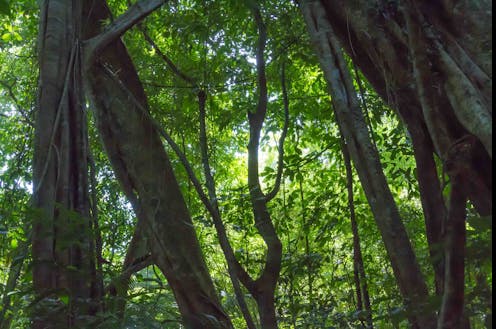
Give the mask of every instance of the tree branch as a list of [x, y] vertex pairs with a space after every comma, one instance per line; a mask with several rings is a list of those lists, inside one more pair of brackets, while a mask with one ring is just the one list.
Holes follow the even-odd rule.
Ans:
[[285, 65], [285, 60], [282, 64], [281, 75], [281, 81], [283, 98], [284, 108], [284, 124], [280, 139], [279, 138], [278, 153], [279, 153], [277, 171], [275, 184], [273, 188], [266, 196], [266, 201], [268, 202], [274, 198], [278, 192], [281, 184], [283, 168], [284, 150], [284, 142], [287, 134], [289, 123], [289, 102], [287, 90], [286, 86]]
[[211, 214], [221, 247], [227, 260], [228, 270], [233, 286], [236, 297], [244, 318], [249, 329], [255, 329], [256, 327], [250, 313], [242, 292], [238, 279], [250, 290], [252, 290], [253, 280], [244, 269], [235, 257], [233, 250], [228, 238], [225, 227], [223, 223], [218, 205], [218, 201], [215, 187], [215, 183], [210, 166], [208, 154], [208, 148], [206, 128], [206, 113], [205, 106], [207, 95], [202, 89], [198, 94], [200, 130], [200, 145], [206, 185], [209, 195], [210, 203], [214, 212]]
[[126, 281], [134, 274], [154, 263], [151, 254], [146, 254], [142, 258], [131, 264], [127, 267], [105, 288], [105, 292], [109, 292], [114, 295], [119, 290], [118, 288], [122, 283]]
[[86, 68], [90, 66], [101, 51], [131, 28], [166, 2], [168, 0], [141, 0], [129, 8], [125, 13], [120, 16], [103, 32], [88, 40], [84, 41], [84, 64]]
[[[200, 199], [205, 206], [212, 217], [216, 216], [216, 212], [209, 199], [203, 189], [199, 180], [193, 170], [188, 160], [180, 148], [174, 141], [172, 138], [158, 123], [135, 97], [113, 73], [109, 71], [108, 74], [120, 87], [128, 93], [131, 100], [141, 111], [152, 124], [154, 128], [167, 142], [176, 154], [187, 172], [189, 178], [198, 194]], [[235, 258], [234, 258], [236, 269], [236, 273], [239, 278], [248, 289], [253, 285], [253, 281]]]
[[138, 27], [142, 33], [146, 41], [154, 48], [157, 53], [163, 60], [174, 74], [193, 87], [198, 87], [198, 85], [194, 78], [189, 76], [180, 70], [166, 54], [162, 52], [158, 46], [149, 35], [146, 31], [145, 28], [138, 24]]
[[267, 107], [267, 94], [266, 65], [264, 57], [264, 52], [266, 44], [267, 36], [266, 28], [260, 11], [258, 7], [253, 7], [252, 10], [257, 28], [258, 32], [258, 41], [256, 53], [258, 101], [255, 113], [248, 112], [250, 132], [248, 147], [248, 184], [256, 228], [267, 246], [267, 254], [265, 262], [265, 267], [261, 275], [256, 282], [261, 285], [270, 284], [274, 288], [281, 268], [282, 246], [274, 227], [267, 206], [266, 196], [263, 194], [260, 183], [258, 166], [259, 164], [258, 155], [260, 140], [260, 134], [265, 118]]

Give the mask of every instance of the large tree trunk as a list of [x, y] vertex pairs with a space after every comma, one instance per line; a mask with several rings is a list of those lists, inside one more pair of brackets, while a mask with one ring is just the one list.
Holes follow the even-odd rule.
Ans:
[[407, 120], [410, 124], [408, 127], [412, 137], [412, 141], [417, 170], [417, 177], [419, 188], [425, 223], [427, 240], [432, 264], [434, 271], [435, 287], [436, 295], [442, 295], [444, 283], [444, 262], [443, 243], [442, 236], [447, 212], [442, 193], [442, 189], [437, 170], [433, 152], [433, 146], [426, 128], [418, 117], [412, 117]]
[[[479, 4], [471, 1], [458, 1], [455, 5], [448, 1], [422, 1], [412, 4], [406, 3], [402, 9], [398, 7], [398, 2], [356, 0], [352, 1], [334, 0], [321, 0], [329, 21], [343, 46], [378, 93], [393, 109], [397, 110], [411, 134], [414, 145], [420, 137], [414, 130], [426, 132], [426, 140], [431, 140], [436, 154], [444, 161], [450, 148], [459, 139], [468, 134], [475, 135], [481, 144], [477, 162], [470, 163], [470, 180], [467, 185], [469, 198], [482, 216], [492, 214], [492, 153], [491, 149], [492, 125], [492, 60], [492, 35], [491, 24], [492, 6], [488, 0]], [[467, 93], [466, 102], [457, 98], [463, 92]]]
[[451, 252], [448, 247], [443, 257], [441, 233], [445, 223], [447, 212], [442, 201], [442, 195], [432, 153], [434, 151], [444, 164], [449, 161], [448, 154], [459, 142], [467, 138], [474, 138], [470, 157], [462, 160], [454, 159], [465, 168], [462, 175], [464, 193], [482, 216], [492, 215], [492, 8], [491, 1], [405, 1], [401, 2], [356, 0], [352, 1], [334, 0], [320, 0], [329, 21], [345, 49], [383, 99], [397, 111], [406, 125], [412, 139], [419, 174], [418, 178], [426, 224], [427, 235], [436, 277], [436, 289], [439, 294], [444, 294], [444, 306], [450, 298], [451, 292], [442, 290], [448, 284], [442, 281], [459, 282], [456, 271], [444, 270], [444, 260]]
[[465, 221], [466, 217], [467, 185], [467, 163], [470, 163], [477, 149], [477, 140], [473, 137], [466, 137], [452, 147], [448, 154], [445, 169], [451, 180], [451, 185], [449, 205], [445, 234], [445, 253], [446, 261], [443, 299], [438, 321], [438, 329], [459, 329], [470, 328], [470, 324], [464, 315], [464, 285], [466, 232]]
[[96, 284], [87, 278], [94, 277], [94, 263], [91, 258], [93, 254], [90, 229], [87, 154], [87, 137], [85, 115], [83, 108], [79, 42], [82, 17], [81, 5], [79, 1], [62, 1], [51, 0], [41, 2], [39, 45], [39, 56], [40, 74], [33, 171], [33, 207], [40, 210], [33, 221], [32, 247], [33, 263], [33, 284], [38, 299], [33, 310], [33, 328], [64, 328], [83, 325], [96, 310], [95, 301], [101, 296], [92, 296], [92, 285]]
[[[167, 155], [147, 110], [147, 102], [145, 93], [124, 44], [118, 38], [103, 50], [86, 72], [89, 91], [92, 100], [98, 128], [106, 150], [116, 175], [133, 205], [139, 219], [143, 224], [144, 235], [149, 239], [149, 244], [154, 261], [165, 275], [174, 294], [186, 328], [232, 328], [230, 320], [222, 309], [202, 255], [193, 225]], [[85, 9], [88, 21], [85, 37], [90, 38], [102, 32], [100, 22], [111, 17], [106, 3], [96, 1]]]
[[315, 45], [320, 63], [329, 87], [337, 122], [345, 138], [352, 158], [386, 248], [398, 285], [410, 314], [410, 320], [414, 328], [435, 328], [436, 323], [434, 314], [426, 309], [428, 296], [428, 290], [394, 200], [386, 181], [379, 158], [378, 152], [371, 141], [348, 68], [342, 54], [339, 43], [321, 5], [318, 1], [301, 1], [301, 7], [311, 37]]

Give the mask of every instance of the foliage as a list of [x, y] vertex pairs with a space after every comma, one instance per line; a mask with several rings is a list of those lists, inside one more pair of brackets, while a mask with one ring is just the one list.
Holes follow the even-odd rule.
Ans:
[[[291, 123], [285, 147], [283, 180], [280, 192], [269, 204], [276, 228], [283, 245], [283, 267], [276, 294], [277, 312], [280, 328], [361, 328], [364, 316], [356, 307], [353, 278], [352, 235], [346, 191], [345, 169], [341, 153], [339, 130], [335, 122], [325, 83], [296, 5], [288, 1], [272, 0], [259, 3], [268, 26], [267, 67], [269, 105], [260, 148], [262, 185], [267, 191], [274, 185], [277, 163], [277, 144], [284, 118], [280, 76], [282, 61], [287, 63]], [[208, 92], [207, 115], [209, 155], [217, 185], [220, 207], [236, 257], [254, 276], [262, 270], [266, 248], [253, 224], [246, 172], [248, 132], [247, 115], [256, 105], [256, 76], [255, 57], [256, 29], [247, 6], [241, 1], [188, 1], [173, 1], [145, 20], [142, 26], [161, 49], [179, 69], [195, 79]], [[31, 162], [37, 71], [35, 56], [37, 13], [35, 1], [0, 2], [0, 294], [12, 296], [14, 320], [11, 328], [27, 328], [32, 291], [29, 254], [15, 290], [5, 291], [9, 267], [19, 260], [15, 255], [20, 243], [27, 240], [30, 220]], [[401, 122], [380, 99], [362, 77], [371, 129], [380, 154], [383, 167], [429, 286], [433, 287], [433, 272], [431, 268], [411, 142]], [[196, 99], [196, 87], [188, 85], [174, 75], [150, 44], [146, 42], [140, 29], [136, 28], [125, 34], [124, 39], [147, 93], [152, 115], [180, 146], [200, 178], [202, 169], [198, 134], [198, 105]], [[136, 219], [115, 178], [92, 122], [91, 108], [88, 109], [91, 154], [95, 160], [98, 219], [103, 243], [102, 257], [104, 282], [108, 284], [120, 273]], [[365, 196], [355, 174], [354, 179], [355, 204], [375, 326], [379, 328], [406, 328], [407, 315]], [[172, 294], [165, 279], [152, 265], [131, 276], [124, 322], [127, 328], [180, 328], [180, 316]], [[478, 217], [473, 210], [468, 220], [467, 269], [467, 307], [474, 328], [481, 328], [490, 323], [492, 288], [492, 241], [490, 219]], [[236, 328], [243, 328], [245, 324], [236, 302], [224, 259], [209, 215], [200, 202], [181, 164], [169, 148], [175, 172], [192, 215], [208, 266], [222, 301]], [[103, 312], [95, 328], [107, 328], [119, 325], [115, 315]], [[115, 14], [124, 12], [127, 6], [125, 1], [109, 1]], [[251, 313], [256, 315], [256, 304], [245, 290]]]

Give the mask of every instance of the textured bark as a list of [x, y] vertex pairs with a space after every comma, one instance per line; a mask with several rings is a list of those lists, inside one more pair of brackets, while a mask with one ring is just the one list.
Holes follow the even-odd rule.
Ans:
[[[123, 186], [127, 185], [135, 196], [133, 205], [138, 218], [143, 221], [144, 235], [148, 238], [153, 260], [165, 275], [174, 294], [186, 328], [203, 328], [232, 327], [229, 319], [222, 309], [204, 261], [189, 213], [172, 170], [171, 164], [148, 113], [146, 96], [130, 58], [121, 40], [116, 40], [103, 50], [93, 66], [88, 68], [87, 75], [89, 92], [92, 100], [98, 128], [106, 150], [117, 177]], [[85, 38], [91, 38], [101, 32], [99, 22], [109, 18], [109, 10], [105, 3], [95, 2], [87, 8], [88, 24], [85, 34]]]
[[94, 277], [93, 254], [90, 229], [87, 154], [87, 137], [85, 117], [83, 110], [79, 41], [82, 16], [80, 1], [66, 1], [48, 0], [41, 3], [39, 42], [39, 60], [40, 70], [38, 104], [35, 139], [35, 149], [33, 169], [33, 207], [40, 210], [33, 222], [32, 247], [33, 263], [33, 282], [37, 300], [33, 309], [32, 328], [63, 328], [83, 325], [88, 323], [88, 316], [95, 314], [98, 296], [92, 296], [93, 281], [88, 277]]
[[479, 2], [465, 1], [450, 2], [444, 1], [365, 1], [321, 0], [328, 19], [342, 45], [378, 93], [400, 116], [406, 125], [412, 139], [431, 258], [435, 270], [436, 292], [442, 295], [445, 284], [445, 277], [442, 232], [447, 215], [434, 160], [433, 152], [446, 164], [449, 151], [461, 138], [472, 135], [477, 139], [471, 156], [464, 160], [465, 173], [464, 188], [466, 195], [479, 213], [484, 216], [492, 215], [492, 108], [492, 57], [492, 4], [488, 1]]
[[442, 193], [441, 183], [438, 176], [433, 150], [433, 146], [426, 128], [418, 117], [409, 117], [404, 120], [410, 124], [407, 127], [410, 132], [417, 170], [417, 176], [426, 229], [426, 233], [429, 250], [435, 276], [435, 285], [436, 295], [442, 295], [444, 284], [444, 264], [443, 233], [447, 211]]
[[[352, 1], [334, 0], [321, 0], [329, 21], [342, 45], [381, 97], [400, 114], [412, 136], [412, 140], [418, 138], [411, 131], [427, 129], [426, 134], [435, 147], [435, 152], [444, 162], [447, 151], [458, 139], [472, 132], [484, 145], [479, 153], [479, 160], [470, 164], [471, 180], [467, 186], [469, 198], [481, 215], [492, 214], [492, 159], [487, 147], [490, 143], [487, 136], [492, 130], [486, 127], [492, 124], [492, 96], [490, 91], [492, 87], [492, 52], [491, 5], [488, 0], [480, 4], [469, 1], [459, 1], [449, 10], [442, 1], [424, 1], [403, 4], [408, 7], [402, 10], [396, 2], [356, 0]], [[473, 107], [466, 102], [460, 102], [455, 94], [464, 91], [474, 103], [477, 99], [482, 104]], [[469, 117], [479, 117], [480, 131], [476, 134], [474, 130], [475, 123], [461, 117], [465, 115]], [[410, 18], [411, 24], [407, 27], [406, 18]], [[417, 74], [413, 69], [417, 65]]]
[[411, 311], [410, 320], [414, 327], [427, 328], [435, 328], [435, 315], [425, 309], [428, 297], [428, 290], [395, 203], [386, 181], [379, 159], [378, 151], [374, 147], [370, 139], [368, 131], [350, 75], [340, 49], [339, 43], [320, 3], [315, 1], [301, 1], [301, 7], [311, 37], [314, 42], [319, 60], [328, 84], [337, 121], [343, 133], [369, 203], [386, 248], [399, 287], [407, 307]]
[[446, 229], [445, 250], [446, 264], [443, 299], [438, 321], [438, 329], [456, 329], [467, 328], [466, 320], [463, 315], [464, 311], [464, 283], [466, 231], [466, 223], [465, 225], [467, 194], [466, 183], [470, 177], [469, 173], [469, 169], [466, 164], [470, 163], [478, 142], [473, 136], [467, 136], [456, 143], [450, 150], [447, 155], [447, 160], [445, 166], [446, 171], [450, 178], [451, 187], [447, 222]]

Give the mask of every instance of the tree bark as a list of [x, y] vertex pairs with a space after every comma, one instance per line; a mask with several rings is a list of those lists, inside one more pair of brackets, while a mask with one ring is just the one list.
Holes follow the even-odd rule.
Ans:
[[386, 181], [379, 159], [378, 153], [371, 142], [365, 121], [353, 86], [351, 77], [341, 52], [339, 44], [323, 8], [319, 1], [301, 1], [301, 8], [311, 37], [315, 45], [321, 66], [328, 84], [337, 121], [344, 134], [351, 155], [375, 219], [382, 236], [394, 273], [407, 308], [411, 312], [410, 321], [414, 327], [427, 328], [435, 328], [435, 315], [424, 308], [428, 298], [428, 290], [395, 203]]
[[32, 328], [54, 328], [80, 326], [88, 322], [88, 317], [95, 314], [100, 296], [91, 295], [94, 282], [87, 277], [96, 277], [94, 273], [95, 269], [91, 259], [94, 253], [90, 229], [87, 151], [87, 136], [85, 116], [83, 109], [80, 48], [80, 31], [82, 19], [82, 9], [79, 1], [46, 0], [41, 3], [39, 42], [39, 60], [40, 70], [35, 139], [35, 150], [33, 168], [33, 208], [40, 210], [33, 222], [32, 247], [33, 263], [33, 283], [37, 298], [32, 317]]
[[418, 117], [403, 117], [403, 119], [408, 125], [407, 127], [410, 132], [416, 165], [417, 171], [417, 177], [425, 223], [427, 239], [431, 261], [434, 271], [435, 287], [436, 295], [440, 296], [443, 294], [444, 280], [444, 261], [443, 238], [443, 231], [445, 227], [447, 212], [435, 161], [433, 146], [426, 128]]
[[443, 299], [438, 321], [438, 329], [458, 329], [467, 328], [467, 320], [464, 316], [464, 290], [465, 282], [464, 277], [465, 267], [466, 223], [465, 225], [466, 213], [467, 191], [466, 185], [470, 175], [470, 171], [467, 165], [470, 163], [478, 142], [473, 136], [467, 136], [459, 141], [452, 147], [448, 153], [445, 165], [445, 169], [450, 179], [451, 186], [448, 215], [446, 228], [445, 247], [446, 266], [445, 271], [444, 290]]
[[[169, 160], [147, 110], [147, 99], [132, 62], [123, 43], [118, 38], [104, 48], [92, 66], [87, 68], [86, 77], [99, 132], [108, 155], [117, 177], [129, 195], [131, 191], [135, 196], [133, 207], [139, 219], [143, 221], [145, 235], [150, 241], [150, 248], [154, 261], [164, 274], [175, 296], [184, 324], [188, 328], [231, 328], [232, 324], [220, 304], [201, 252], [194, 228]], [[104, 2], [95, 2], [90, 6], [85, 8], [88, 21], [84, 36], [88, 39], [94, 37], [102, 32], [99, 22], [110, 17], [109, 9]]]
[[[486, 127], [491, 124], [492, 111], [491, 107], [492, 71], [491, 51], [492, 37], [490, 3], [478, 4], [468, 1], [459, 1], [452, 10], [447, 10], [441, 1], [426, 1], [404, 4], [407, 8], [401, 9], [398, 2], [356, 0], [352, 1], [334, 0], [320, 0], [325, 12], [341, 44], [385, 102], [398, 112], [414, 139], [413, 129], [421, 130], [427, 127], [427, 135], [434, 145], [435, 154], [444, 162], [448, 149], [459, 139], [472, 131], [475, 123], [459, 118], [473, 110], [478, 112], [467, 116], [487, 118], [479, 122], [486, 128], [481, 129], [479, 140], [484, 142], [477, 161], [470, 164], [471, 179], [467, 186], [469, 198], [481, 215], [486, 216], [492, 214], [492, 156], [486, 147], [489, 143], [487, 135], [492, 129]], [[479, 99], [481, 106], [472, 107], [465, 102], [459, 102], [453, 93], [467, 90], [471, 100]], [[423, 77], [414, 72], [414, 61], [419, 64]], [[410, 17], [411, 23], [408, 28], [405, 17]], [[455, 62], [458, 69], [453, 67]]]
[[414, 2], [321, 0], [322, 5], [329, 21], [344, 48], [385, 102], [397, 111], [406, 125], [412, 139], [417, 166], [418, 178], [430, 252], [436, 279], [436, 293], [443, 294], [445, 274], [441, 234], [448, 212], [445, 208], [433, 153], [446, 163], [449, 151], [461, 138], [472, 135], [477, 139], [471, 156], [464, 162], [465, 170], [464, 189], [468, 198], [482, 216], [492, 215], [492, 155], [490, 138], [492, 134], [492, 63], [491, 59], [492, 47], [491, 5], [488, 1], [481, 3], [466, 1], [451, 2], [437, 1], [420, 1]]

